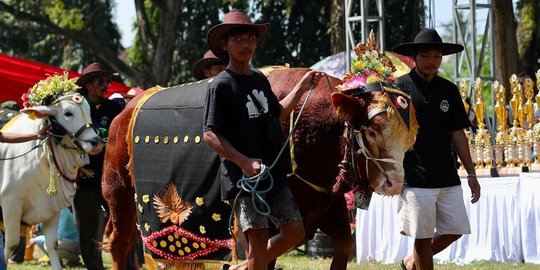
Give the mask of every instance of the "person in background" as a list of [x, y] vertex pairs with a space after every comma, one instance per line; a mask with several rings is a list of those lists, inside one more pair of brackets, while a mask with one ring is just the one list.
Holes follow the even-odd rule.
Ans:
[[416, 115], [420, 128], [413, 149], [405, 154], [403, 165], [405, 170], [405, 181], [398, 205], [401, 220], [400, 229], [401, 234], [414, 238], [414, 247], [413, 254], [405, 257], [401, 264], [402, 269], [433, 270], [433, 255], [441, 251], [465, 234], [470, 234], [470, 225], [463, 199], [463, 192], [452, 152], [453, 147], [468, 173], [467, 180], [472, 194], [471, 202], [476, 203], [480, 197], [480, 186], [476, 177], [475, 168], [470, 155], [467, 138], [463, 130], [471, 125], [456, 85], [437, 74], [442, 61], [442, 56], [457, 53], [464, 49], [462, 45], [443, 42], [438, 33], [433, 29], [422, 29], [411, 43], [403, 43], [393, 48], [393, 51], [399, 54], [412, 57], [416, 64], [415, 68], [409, 73], [398, 78], [395, 82], [402, 88], [409, 91], [416, 111]]
[[[203, 127], [203, 137], [208, 146], [220, 155], [221, 187], [222, 199], [233, 205], [233, 212], [239, 220], [242, 231], [247, 237], [249, 247], [247, 260], [237, 265], [231, 266], [225, 263], [221, 269], [266, 269], [268, 263], [299, 243], [304, 237], [304, 229], [301, 216], [288, 186], [284, 170], [278, 165], [270, 171], [273, 177], [273, 184], [270, 191], [264, 195], [270, 211], [269, 216], [256, 211], [249, 193], [241, 193], [236, 184], [243, 177], [253, 177], [260, 173], [264, 164], [270, 165], [277, 157], [278, 148], [285, 142], [282, 138], [269, 137], [266, 126], [273, 122], [281, 134], [280, 123], [286, 119], [302, 96], [311, 86], [316, 87], [323, 74], [312, 70], [306, 74], [280, 102], [273, 93], [266, 77], [250, 68], [250, 62], [257, 48], [263, 40], [269, 24], [254, 24], [243, 10], [234, 10], [225, 15], [223, 23], [210, 28], [207, 37], [208, 45], [214, 54], [222, 59], [228, 59], [228, 65], [226, 70], [218, 74], [208, 86]], [[269, 238], [269, 218], [280, 228], [278, 235]], [[270, 188], [267, 180], [258, 186], [262, 189]]]
[[[101, 186], [101, 181], [105, 149], [99, 154], [94, 156], [90, 156], [90, 163], [83, 168], [93, 171], [93, 175], [84, 175], [77, 182], [77, 189], [74, 198], [73, 204], [79, 235], [80, 251], [85, 267], [90, 270], [103, 270], [102, 252], [97, 243], [103, 242], [103, 236], [108, 214], [108, 206], [102, 195]], [[101, 63], [95, 62], [85, 67], [77, 81], [77, 85], [81, 87], [79, 91], [86, 98], [90, 105], [92, 122], [97, 130], [100, 137], [105, 141], [107, 140], [109, 128], [112, 121], [122, 110], [121, 105], [104, 97], [112, 78], [114, 74], [106, 70]]]
[[194, 77], [198, 80], [202, 80], [208, 78], [214, 77], [224, 70], [225, 70], [227, 66], [227, 62], [215, 56], [211, 50], [207, 50], [202, 59], [199, 59], [195, 64], [193, 70]]
[[[61, 208], [57, 234], [58, 242], [57, 250], [61, 261], [65, 259], [67, 267], [75, 267], [80, 265], [80, 252], [79, 237], [73, 214], [69, 208]], [[45, 242], [45, 235], [38, 235], [29, 241], [29, 247], [37, 245], [42, 252], [47, 256], [48, 256], [47, 248]]]

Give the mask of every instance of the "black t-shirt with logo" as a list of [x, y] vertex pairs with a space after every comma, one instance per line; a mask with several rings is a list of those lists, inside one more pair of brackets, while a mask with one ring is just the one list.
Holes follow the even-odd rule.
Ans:
[[451, 132], [466, 128], [470, 126], [457, 86], [448, 80], [437, 76], [430, 82], [423, 80], [414, 69], [409, 73], [396, 79], [397, 84], [409, 92], [416, 110], [416, 115], [420, 128], [413, 149], [405, 154], [404, 162], [405, 180], [408, 186], [423, 188], [439, 188], [455, 186], [461, 183], [455, 166], [456, 162], [452, 153]]
[[[266, 166], [270, 166], [274, 161], [275, 157], [268, 140], [265, 117], [260, 113], [248, 92], [252, 94], [263, 108], [265, 113], [268, 113], [274, 117], [279, 117], [281, 109], [277, 98], [271, 90], [270, 84], [265, 76], [257, 72], [253, 71], [251, 75], [243, 75], [237, 74], [230, 70], [226, 70], [215, 77], [209, 84], [206, 99], [203, 129], [207, 131], [214, 127], [219, 128], [219, 134], [226, 138], [236, 150], [250, 158], [260, 158]], [[231, 161], [221, 158], [221, 168], [220, 166], [222, 199], [233, 199], [239, 191], [236, 187], [236, 183], [243, 175], [241, 169]], [[286, 185], [285, 175], [278, 162], [271, 172], [274, 178], [274, 188]], [[266, 188], [268, 182], [264, 181], [260, 186], [259, 190]]]

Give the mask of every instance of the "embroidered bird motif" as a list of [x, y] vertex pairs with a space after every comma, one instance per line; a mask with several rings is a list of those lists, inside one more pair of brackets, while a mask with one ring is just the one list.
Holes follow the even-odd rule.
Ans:
[[177, 190], [176, 185], [171, 182], [167, 186], [164, 194], [162, 195], [154, 194], [153, 201], [154, 207], [162, 223], [166, 223], [170, 220], [174, 224], [178, 225], [183, 223], [189, 216], [191, 212], [193, 206], [188, 202], [182, 200]]

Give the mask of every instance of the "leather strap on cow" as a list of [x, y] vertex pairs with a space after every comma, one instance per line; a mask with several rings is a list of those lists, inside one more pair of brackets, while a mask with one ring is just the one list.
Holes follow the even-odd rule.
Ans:
[[[297, 165], [295, 159], [294, 140], [293, 136], [289, 136], [290, 152], [291, 163], [292, 173], [288, 174], [287, 176], [289, 179], [292, 175], [296, 177], [305, 183], [312, 188], [320, 192], [327, 193], [329, 193], [327, 189], [316, 185], [305, 179], [296, 173]], [[290, 115], [290, 118], [289, 133], [292, 132], [294, 120], [294, 111], [292, 111]]]

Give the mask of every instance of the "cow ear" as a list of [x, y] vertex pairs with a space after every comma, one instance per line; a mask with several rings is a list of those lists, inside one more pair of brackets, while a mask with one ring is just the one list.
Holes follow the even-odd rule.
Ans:
[[35, 116], [37, 118], [43, 118], [52, 114], [52, 112], [49, 107], [45, 106], [32, 106], [34, 107], [27, 108], [20, 110], [21, 112], [26, 114]]
[[347, 95], [339, 92], [334, 92], [331, 96], [332, 103], [337, 114], [341, 118], [347, 121], [351, 121], [356, 117], [362, 115], [363, 110], [365, 113], [365, 104], [364, 100]]

